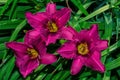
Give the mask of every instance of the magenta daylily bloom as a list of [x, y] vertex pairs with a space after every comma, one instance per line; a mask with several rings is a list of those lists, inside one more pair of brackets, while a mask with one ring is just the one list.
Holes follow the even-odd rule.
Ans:
[[62, 39], [60, 38], [70, 40], [72, 39], [72, 34], [69, 29], [69, 28], [65, 26], [65, 25], [69, 19], [70, 18], [70, 14], [71, 12], [69, 8], [63, 8], [59, 10], [56, 10], [56, 5], [53, 3], [48, 3], [46, 9], [46, 11], [44, 12], [38, 12], [34, 14], [33, 14], [29, 12], [26, 13], [26, 17], [28, 22], [34, 29], [39, 30], [42, 36], [46, 42], [46, 46], [47, 45], [51, 43], [56, 43], [54, 42], [58, 39]]
[[98, 33], [98, 26], [94, 24], [89, 30], [81, 30], [79, 33], [75, 31], [75, 30], [71, 28], [71, 32], [72, 31], [74, 35], [74, 39], [72, 41], [68, 41], [57, 50], [58, 53], [63, 57], [69, 59], [73, 59], [72, 65], [71, 68], [71, 74], [74, 75], [78, 73], [84, 65], [88, 67], [98, 71], [103, 72], [105, 71], [105, 67], [104, 66], [101, 62], [100, 60], [101, 56], [100, 51], [106, 49], [108, 46], [108, 41], [106, 40], [101, 40]]
[[14, 42], [16, 41], [6, 43], [6, 45], [7, 47], [12, 49], [13, 51], [14, 49], [16, 60], [16, 64], [19, 69], [20, 73], [24, 76], [22, 77], [26, 77], [29, 74], [41, 64], [51, 64], [57, 60], [57, 58], [52, 54], [47, 53], [46, 50], [45, 42], [41, 39], [39, 32], [35, 30], [31, 30], [27, 32], [25, 36], [25, 40], [24, 43], [20, 42]]

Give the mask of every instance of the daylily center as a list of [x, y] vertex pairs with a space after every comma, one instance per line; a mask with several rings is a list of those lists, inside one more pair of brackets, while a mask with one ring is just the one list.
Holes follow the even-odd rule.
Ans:
[[78, 54], [84, 55], [88, 54], [89, 51], [88, 46], [86, 42], [82, 43], [81, 43], [77, 46]]
[[27, 51], [31, 58], [32, 59], [34, 59], [38, 57], [38, 53], [35, 49], [31, 48], [28, 48]]
[[47, 26], [48, 30], [51, 32], [57, 32], [58, 30], [58, 26], [56, 25], [57, 24], [51, 21], [48, 21]]

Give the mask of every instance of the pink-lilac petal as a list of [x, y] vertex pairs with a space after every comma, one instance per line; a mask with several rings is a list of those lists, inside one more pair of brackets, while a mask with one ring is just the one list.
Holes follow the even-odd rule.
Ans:
[[[69, 30], [67, 32], [73, 33], [71, 34], [72, 36], [72, 41], [79, 41], [78, 37], [79, 39], [79, 37], [78, 33], [75, 29], [70, 26], [66, 26], [68, 27], [65, 29]], [[66, 38], [64, 39], [71, 40], [71, 35], [70, 38]], [[66, 34], [67, 35], [64, 31], [65, 34], [61, 34], [64, 36]]]
[[65, 44], [60, 47], [57, 51], [60, 55], [64, 58], [70, 59], [76, 56], [76, 54], [75, 54], [77, 50], [76, 49], [76, 44], [75, 46], [74, 42], [66, 42]]
[[47, 40], [46, 41], [46, 45], [53, 44], [57, 41], [56, 40], [60, 38], [60, 35], [57, 33], [51, 33], [50, 35], [49, 33]]
[[35, 14], [33, 14], [30, 12], [26, 12], [26, 15], [25, 15], [28, 22], [34, 29], [38, 29], [41, 30], [45, 27], [43, 27], [48, 20], [48, 17], [47, 17], [45, 12], [39, 12]]
[[38, 41], [34, 43], [37, 45], [35, 47], [37, 50], [40, 56], [44, 55], [45, 54], [46, 54], [47, 49], [44, 41], [42, 41], [38, 43]]
[[60, 36], [61, 39], [72, 40], [74, 39], [73, 34], [74, 36], [73, 30], [72, 32], [70, 27], [63, 27], [65, 28], [61, 28], [61, 31], [60, 29], [59, 34], [61, 34], [61, 38]]
[[30, 45], [28, 44], [32, 44], [40, 38], [41, 38], [41, 36], [40, 31], [34, 30], [31, 30], [27, 31], [27, 32], [24, 38], [24, 43]]
[[94, 70], [98, 71], [102, 73], [105, 71], [105, 67], [104, 66], [100, 60], [101, 56], [99, 51], [93, 51], [91, 56], [88, 57], [85, 64], [86, 66]]
[[46, 12], [48, 15], [49, 16], [50, 16], [54, 13], [56, 12], [56, 5], [53, 3], [48, 3], [46, 8]]
[[23, 56], [24, 55], [20, 56], [18, 56], [22, 53], [18, 52], [15, 52], [16, 64], [19, 68], [24, 62], [24, 61], [28, 61], [30, 58], [31, 57], [27, 54]]
[[72, 51], [76, 51], [76, 46], [74, 42], [69, 41], [65, 43], [57, 50], [57, 52], [61, 52]]
[[[22, 60], [22, 59], [18, 61], [21, 61], [21, 65], [19, 62], [19, 66], [18, 66], [21, 74], [22, 74], [24, 78], [25, 78], [28, 74], [33, 73], [31, 72], [39, 66], [39, 60], [38, 59], [32, 60], [34, 59], [27, 59], [29, 60], [25, 59], [27, 60], [24, 59], [23, 63]], [[16, 62], [17, 64], [17, 61]]]
[[42, 64], [51, 64], [57, 61], [57, 59], [55, 55], [46, 53], [47, 54], [42, 55], [40, 61]]
[[95, 40], [101, 39], [100, 38], [98, 32], [98, 25], [97, 24], [93, 24], [90, 29], [89, 32], [89, 34], [88, 35]]
[[6, 43], [6, 46], [11, 49], [15, 51], [16, 52], [20, 52], [22, 54], [20, 55], [25, 55], [26, 51], [28, 47], [28, 46], [20, 42], [18, 42], [12, 41], [14, 42], [10, 42]]
[[71, 59], [75, 57], [76, 57], [75, 52], [76, 51], [67, 51], [63, 52], [59, 52], [59, 53], [62, 57], [67, 59]]
[[96, 48], [100, 50], [103, 50], [107, 48], [108, 46], [108, 41], [106, 40], [98, 40], [96, 43]]
[[67, 29], [75, 36], [78, 34], [74, 28], [70, 26], [67, 26]]
[[81, 69], [84, 63], [80, 58], [76, 58], [78, 59], [73, 59], [72, 65], [71, 68], [71, 73], [72, 75], [76, 75], [78, 72], [79, 74], [79, 72]]
[[58, 11], [55, 11], [57, 12], [53, 14], [53, 19], [55, 19], [55, 21], [60, 29], [62, 27], [64, 26], [65, 26], [65, 25], [70, 18], [70, 14], [71, 12], [69, 8], [64, 8]]
[[[82, 30], [77, 34], [76, 38], [78, 38], [79, 43], [80, 42], [84, 40], [85, 41], [89, 41], [89, 36], [88, 35], [89, 31], [87, 30]], [[84, 35], [84, 36], [83, 37], [83, 35]], [[79, 37], [77, 37], [77, 36], [78, 36]]]

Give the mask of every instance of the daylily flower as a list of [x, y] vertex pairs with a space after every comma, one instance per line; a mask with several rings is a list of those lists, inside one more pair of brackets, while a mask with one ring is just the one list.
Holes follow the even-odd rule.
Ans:
[[70, 14], [71, 12], [69, 8], [63, 8], [59, 10], [56, 10], [56, 5], [53, 3], [48, 3], [46, 9], [46, 11], [44, 12], [38, 12], [34, 14], [33, 14], [29, 12], [26, 13], [26, 17], [28, 22], [34, 29], [39, 30], [42, 36], [46, 42], [46, 46], [47, 45], [51, 43], [55, 43], [57, 39], [62, 39], [60, 38], [70, 40], [72, 39], [72, 33], [68, 30], [70, 29], [65, 26], [65, 25], [69, 19], [70, 18]]
[[71, 32], [72, 31], [74, 35], [74, 39], [72, 41], [68, 41], [57, 50], [58, 53], [63, 57], [69, 59], [73, 59], [72, 65], [71, 68], [71, 74], [74, 75], [76, 74], [81, 70], [82, 66], [86, 66], [93, 69], [93, 70], [97, 70], [98, 71], [103, 72], [105, 71], [105, 67], [104, 66], [100, 60], [101, 56], [101, 53], [100, 52], [108, 47], [108, 41], [106, 40], [101, 40], [98, 33], [98, 27], [95, 23], [89, 30], [81, 30], [80, 32], [76, 32], [75, 30], [71, 28]]
[[39, 32], [35, 30], [31, 30], [26, 33], [24, 43], [20, 42], [14, 42], [16, 41], [6, 43], [6, 46], [11, 49], [15, 52], [16, 62], [17, 68], [18, 66], [20, 73], [24, 76], [22, 77], [26, 77], [29, 74], [41, 64], [51, 64], [57, 60], [55, 56], [52, 54], [47, 53], [46, 50], [45, 42], [41, 39]]

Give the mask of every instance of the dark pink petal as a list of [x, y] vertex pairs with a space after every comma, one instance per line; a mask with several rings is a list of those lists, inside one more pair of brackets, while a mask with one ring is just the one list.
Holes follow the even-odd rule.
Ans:
[[79, 58], [78, 59], [74, 59], [72, 63], [71, 69], [71, 73], [72, 75], [76, 75], [81, 69], [83, 65], [83, 61]]
[[93, 68], [92, 69], [103, 73], [105, 71], [105, 67], [104, 66], [100, 60], [101, 54], [100, 56], [100, 52], [96, 51], [94, 51], [91, 56], [89, 56], [86, 60], [86, 61], [85, 65], [89, 67], [89, 68]]
[[78, 35], [79, 42], [84, 41], [89, 41], [90, 39], [89, 35], [88, 34], [89, 30], [82, 30], [78, 33], [79, 37]]
[[[22, 56], [26, 55], [27, 50], [28, 46], [24, 44], [19, 42], [13, 42], [15, 41], [6, 43], [6, 46], [11, 49], [15, 51], [15, 54], [19, 56]], [[18, 53], [19, 51], [19, 55]]]
[[100, 40], [95, 43], [97, 44], [96, 47], [98, 50], [103, 50], [107, 48], [108, 46], [108, 41], [106, 40]]
[[[81, 38], [82, 36], [78, 34], [78, 33], [75, 29], [70, 26], [68, 26], [67, 29], [70, 33], [71, 34], [72, 32], [72, 41], [79, 41], [80, 40], [79, 37]], [[71, 40], [69, 38], [66, 40]], [[65, 37], [65, 39], [66, 39], [66, 38]]]
[[29, 54], [20, 56], [16, 55], [17, 54], [22, 54], [19, 52], [15, 52], [16, 63], [16, 64], [18, 67], [24, 63], [24, 61], [28, 61], [30, 58], [30, 56], [28, 55]]
[[52, 43], [54, 44], [56, 41], [56, 40], [60, 38], [60, 35], [57, 33], [50, 33], [48, 36], [47, 40], [46, 41], [46, 45], [48, 45]]
[[41, 58], [41, 63], [44, 64], [51, 64], [57, 61], [56, 55], [55, 57], [53, 54], [44, 54], [46, 55], [42, 55]]
[[42, 29], [41, 31], [40, 29], [41, 36], [44, 41], [46, 41], [48, 37], [49, 33], [48, 30], [44, 29]]
[[47, 21], [48, 21], [48, 17], [47, 17], [46, 13], [42, 12], [41, 13], [39, 12], [35, 14], [33, 14], [29, 12], [26, 13], [26, 18], [29, 24], [35, 29], [40, 30], [44, 29], [44, 27], [42, 26], [46, 25]]
[[61, 46], [57, 51], [61, 56], [65, 58], [70, 59], [76, 56], [76, 47], [75, 43], [71, 42], [65, 42], [67, 43], [63, 43], [65, 44]]
[[57, 12], [56, 11], [56, 7], [55, 3], [48, 3], [46, 9], [46, 13], [49, 14], [50, 17], [53, 13]]
[[73, 27], [69, 26], [67, 26], [67, 29], [72, 33], [73, 33], [74, 36], [78, 34], [78, 33]]
[[65, 25], [70, 18], [70, 14], [71, 12], [69, 8], [64, 8], [60, 10], [53, 14], [53, 19], [55, 19], [56, 24], [57, 22], [58, 27], [62, 27], [65, 26]]
[[32, 71], [38, 67], [39, 65], [39, 60], [37, 59], [31, 59], [27, 57], [22, 57], [24, 58], [19, 59], [21, 58], [17, 59], [16, 60], [16, 64], [19, 69], [21, 74], [22, 74], [24, 78], [29, 74], [33, 72]]
[[46, 45], [44, 41], [38, 40], [39, 41], [35, 42], [35, 46], [34, 46], [36, 50], [37, 48], [38, 53], [39, 51], [40, 56], [44, 55], [45, 54], [47, 50]]
[[69, 40], [73, 40], [75, 35], [75, 34], [71, 27], [65, 27], [63, 28], [59, 31], [59, 32], [61, 36], [59, 36], [63, 39]]
[[40, 38], [41, 38], [40, 31], [34, 30], [29, 30], [26, 34], [24, 39], [24, 43], [28, 44], [29, 45], [33, 44], [34, 42]]
[[98, 25], [97, 24], [93, 24], [90, 29], [89, 32], [88, 36], [89, 35], [92, 39], [93, 37], [93, 41], [94, 40], [100, 39], [98, 32]]

